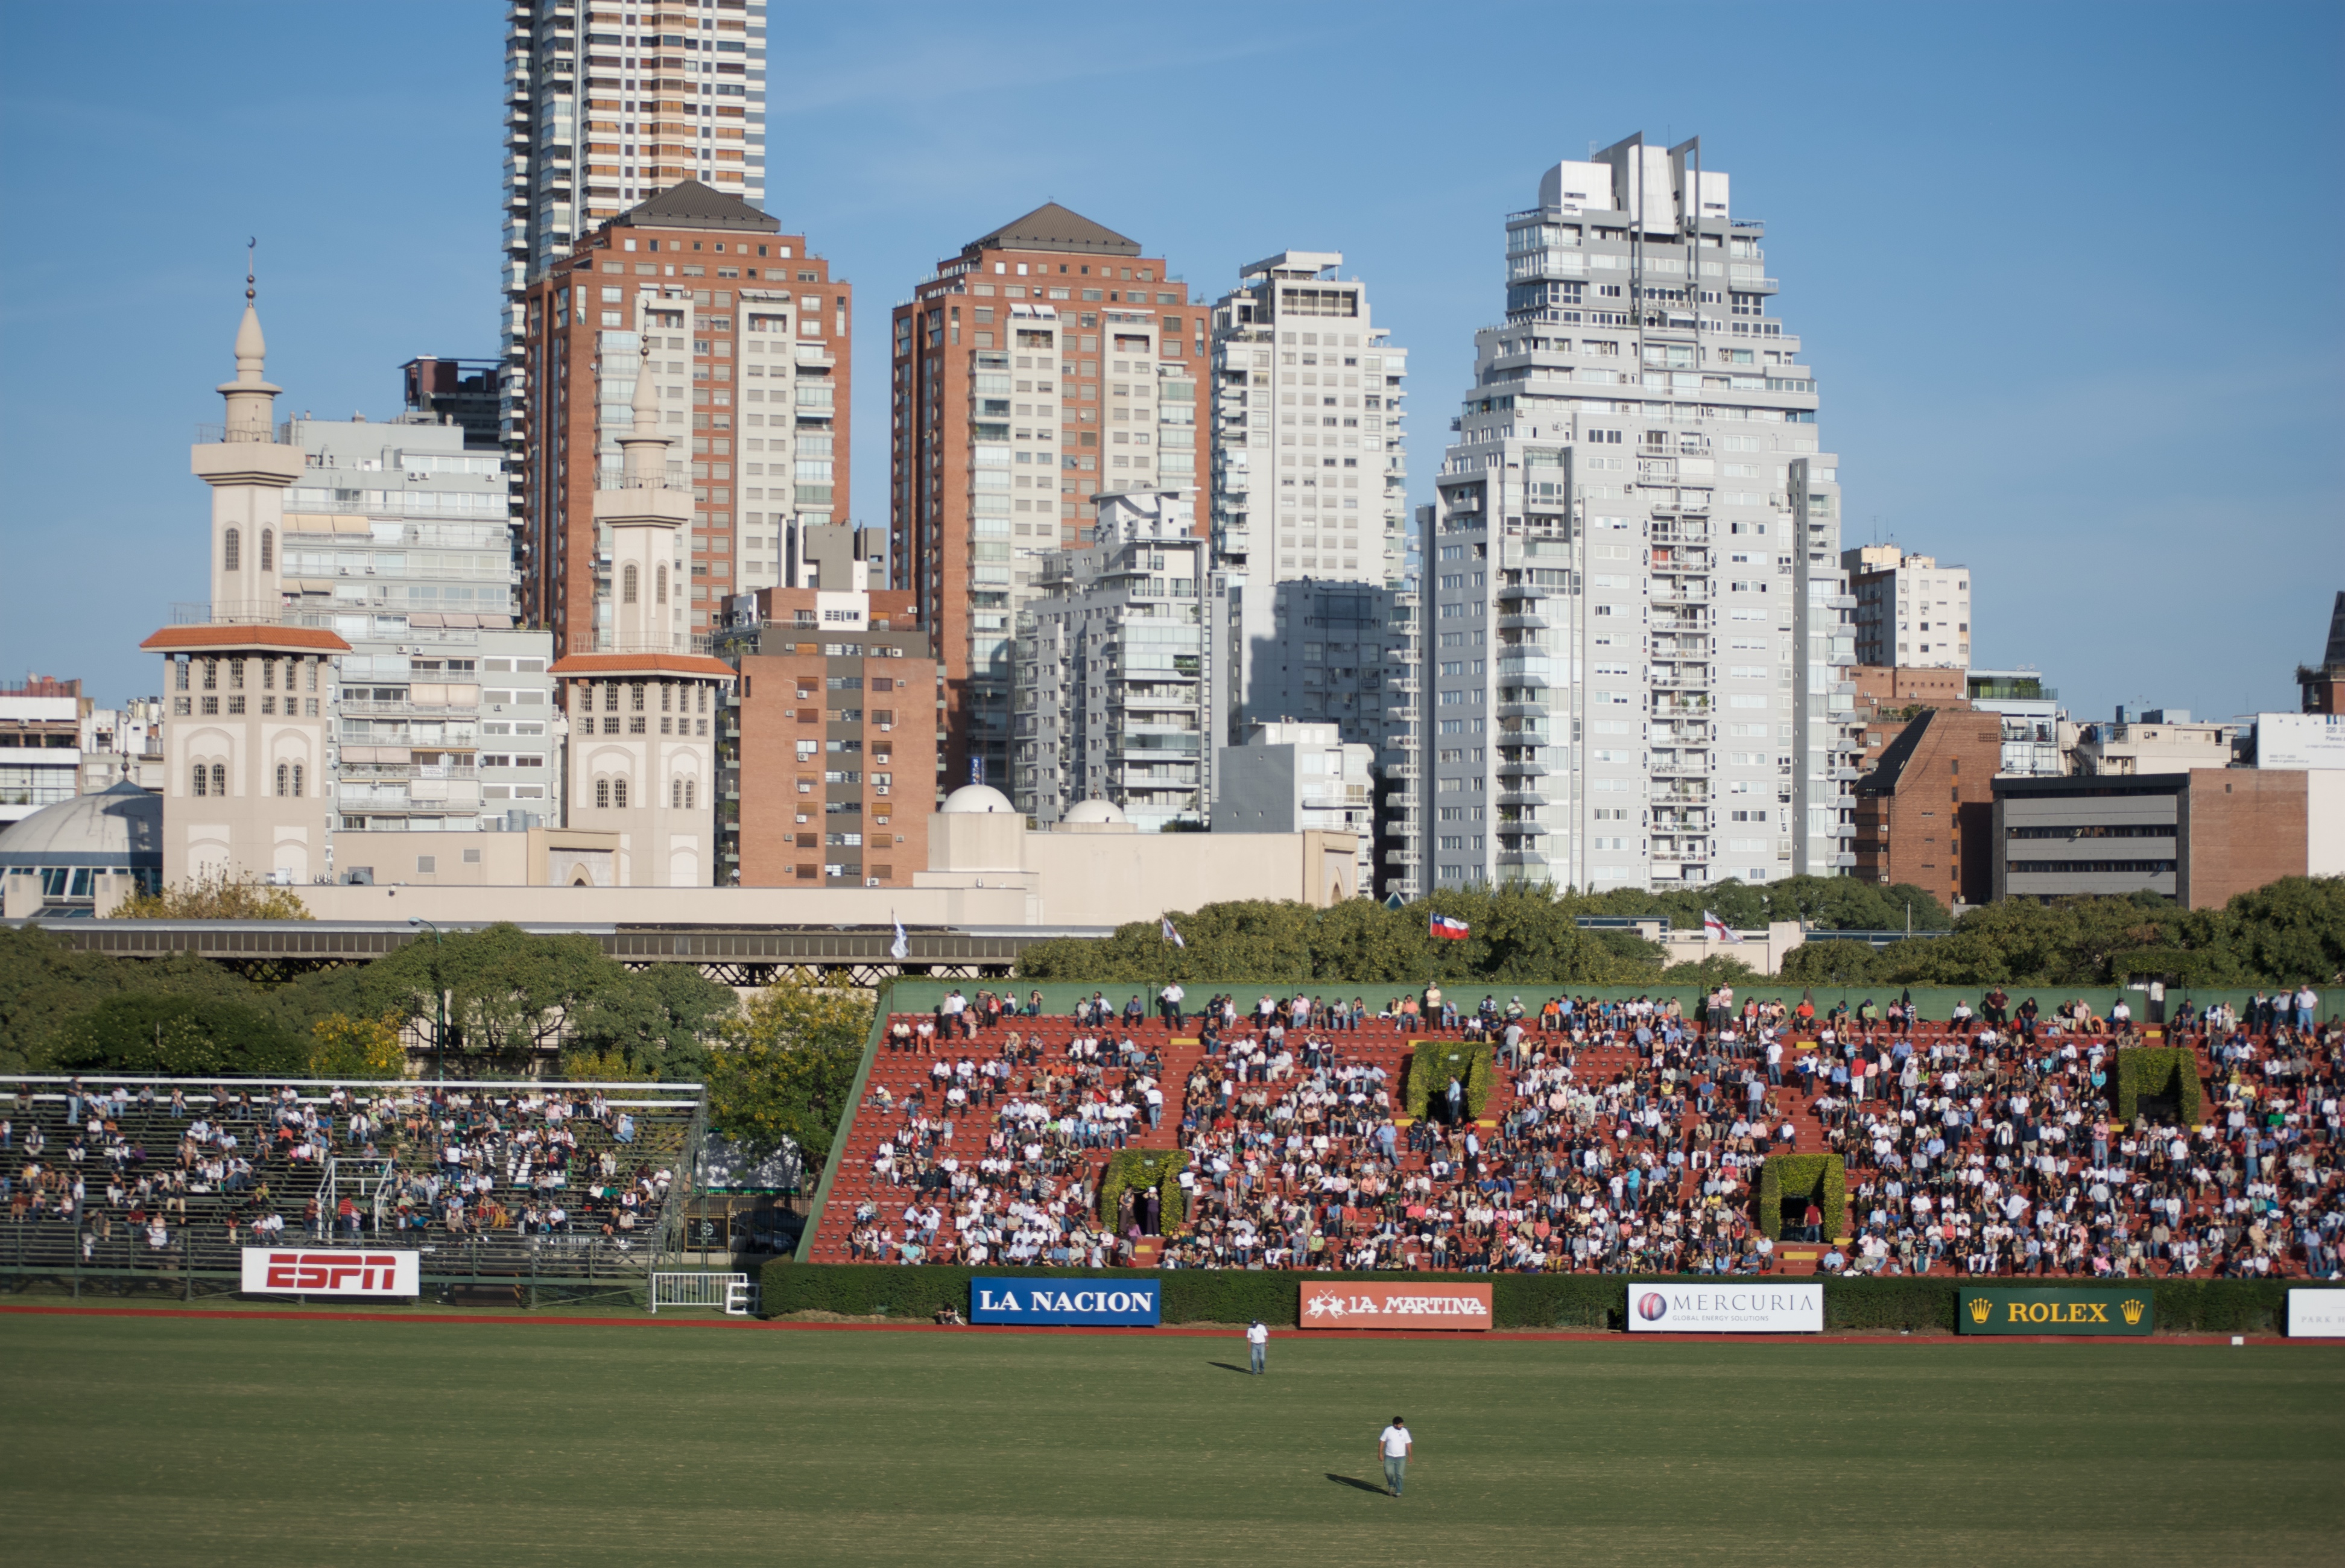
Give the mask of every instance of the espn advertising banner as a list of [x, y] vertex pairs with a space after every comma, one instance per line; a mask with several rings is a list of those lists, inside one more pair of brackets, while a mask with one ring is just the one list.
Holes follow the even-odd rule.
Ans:
[[1161, 1284], [1154, 1280], [1041, 1280], [1007, 1277], [977, 1277], [970, 1280], [971, 1323], [1154, 1326], [1160, 1322]]
[[421, 1295], [420, 1254], [413, 1249], [319, 1249], [247, 1248], [241, 1249], [241, 1290], [247, 1292], [279, 1293], [292, 1292], [371, 1299], [412, 1298]]
[[2155, 1324], [2153, 1293], [2145, 1283], [2127, 1288], [2058, 1287], [2023, 1289], [1966, 1286], [1961, 1290], [1957, 1316], [1957, 1331], [1965, 1334], [1995, 1335], [2136, 1336], [2152, 1334]]
[[1820, 1284], [1758, 1283], [1741, 1285], [1632, 1283], [1629, 1288], [1628, 1326], [1632, 1332], [1675, 1333], [1819, 1333], [1822, 1328], [1823, 1287]]
[[1493, 1327], [1491, 1284], [1401, 1285], [1348, 1282], [1300, 1285], [1299, 1327], [1308, 1330], [1393, 1329], [1487, 1330]]
[[2345, 1338], [2345, 1290], [2326, 1290], [2293, 1288], [2289, 1290], [2287, 1333], [2290, 1338]]

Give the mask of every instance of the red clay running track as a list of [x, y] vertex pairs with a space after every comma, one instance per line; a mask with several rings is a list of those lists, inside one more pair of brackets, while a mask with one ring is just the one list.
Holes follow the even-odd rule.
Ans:
[[[413, 1325], [482, 1324], [908, 1333], [947, 1333], [958, 1335], [1071, 1335], [1225, 1339], [1242, 1331], [1234, 1328], [990, 1325], [761, 1320], [497, 1314], [431, 1315], [414, 1313], [343, 1312], [0, 1304], [0, 1316], [10, 1315], [386, 1323]], [[1939, 1334], [1770, 1335], [1508, 1330], [1285, 1330], [1283, 1337], [1335, 1340], [1464, 1340], [1581, 1342], [1812, 1342], [1865, 1345], [1944, 1342], [2073, 1344], [2082, 1336], [1969, 1336]], [[2150, 1342], [2170, 1344], [2228, 1344], [2233, 1336], [2213, 1333], [2152, 1335]], [[2345, 1346], [2345, 1340], [2290, 1340], [2276, 1334], [2248, 1335], [2255, 1343]], [[2136, 1344], [2135, 1337], [2114, 1337]]]

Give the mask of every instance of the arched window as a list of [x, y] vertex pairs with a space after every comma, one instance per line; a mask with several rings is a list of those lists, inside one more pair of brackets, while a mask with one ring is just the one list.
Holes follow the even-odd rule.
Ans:
[[614, 806], [618, 809], [624, 809], [627, 805], [627, 780], [622, 776], [613, 779], [613, 788]]
[[206, 764], [198, 762], [191, 769], [191, 794], [198, 798], [208, 796], [208, 770]]
[[622, 586], [622, 602], [625, 604], [638, 603], [638, 567], [631, 562], [624, 568]]
[[223, 553], [223, 570], [231, 572], [239, 571], [240, 563], [240, 531], [233, 527], [225, 530]]
[[273, 530], [264, 528], [260, 541], [259, 570], [266, 572], [274, 570], [273, 545]]
[[290, 764], [280, 763], [276, 767], [276, 794], [280, 797], [288, 797], [290, 793]]
[[291, 770], [292, 797], [300, 798], [304, 796], [304, 768], [302, 764], [293, 764]]
[[668, 601], [668, 568], [663, 564], [656, 568], [656, 592], [657, 602], [664, 604]]
[[681, 809], [684, 804], [684, 786], [682, 779], [672, 780], [671, 788], [671, 809]]
[[685, 783], [684, 793], [684, 805], [685, 809], [695, 809], [696, 781], [687, 779]]
[[228, 794], [225, 764], [216, 763], [211, 766], [212, 794], [225, 798]]
[[607, 778], [598, 778], [595, 782], [595, 805], [599, 808], [608, 809], [611, 804], [611, 781]]

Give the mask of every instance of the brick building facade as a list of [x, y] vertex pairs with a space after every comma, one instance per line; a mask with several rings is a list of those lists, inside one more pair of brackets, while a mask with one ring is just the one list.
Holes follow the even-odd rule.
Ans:
[[717, 646], [739, 674], [720, 760], [719, 879], [744, 885], [907, 886], [928, 865], [928, 826], [934, 804], [938, 668], [909, 591], [834, 592], [779, 587], [735, 602], [735, 625], [718, 635]]
[[1931, 707], [1904, 722], [1874, 766], [1855, 786], [1857, 877], [1882, 885], [1910, 884], [1929, 889], [1951, 905], [1985, 903], [1993, 896], [1993, 784], [2001, 756], [2001, 728], [1995, 716]]
[[848, 518], [852, 290], [773, 218], [741, 199], [687, 180], [613, 218], [580, 239], [572, 256], [531, 285], [526, 298], [527, 442], [523, 462], [523, 617], [553, 630], [557, 658], [607, 648], [612, 611], [607, 545], [591, 521], [598, 470], [614, 467], [639, 365], [655, 380], [662, 430], [675, 438], [668, 477], [691, 488], [695, 507], [678, 573], [688, 586], [684, 629], [695, 636], [714, 629], [726, 597], [778, 584], [795, 532]]

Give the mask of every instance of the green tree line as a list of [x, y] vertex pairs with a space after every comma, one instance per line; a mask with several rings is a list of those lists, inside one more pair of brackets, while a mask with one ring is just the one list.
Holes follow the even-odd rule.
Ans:
[[[2005, 902], [1968, 911], [1958, 922], [1923, 888], [1799, 876], [1773, 885], [1718, 884], [1703, 891], [1579, 894], [1529, 886], [1444, 892], [1397, 909], [1360, 898], [1325, 909], [1254, 901], [1211, 905], [1169, 916], [1187, 946], [1172, 946], [1154, 920], [1125, 925], [1105, 938], [1061, 938], [1027, 946], [1020, 959], [1020, 978], [1103, 984], [1241, 980], [1371, 986], [1457, 981], [1626, 986], [1744, 979], [1752, 972], [1739, 957], [1719, 953], [1697, 964], [1667, 965], [1662, 948], [1626, 932], [1580, 927], [1580, 916], [1662, 916], [1677, 929], [1699, 928], [1705, 909], [1741, 929], [1781, 920], [1804, 920], [1812, 934], [1786, 961], [1784, 981], [1934, 985], [2099, 985], [2153, 976], [2200, 986], [2331, 981], [2345, 970], [2345, 878], [2287, 878], [2237, 897], [2221, 910], [2186, 911], [2151, 896]], [[1913, 930], [1944, 934], [1876, 948], [1863, 941], [1831, 939], [1831, 931], [1904, 929], [1910, 906]], [[1464, 942], [1431, 937], [1427, 926], [1435, 912], [1467, 921], [1471, 934]]]

